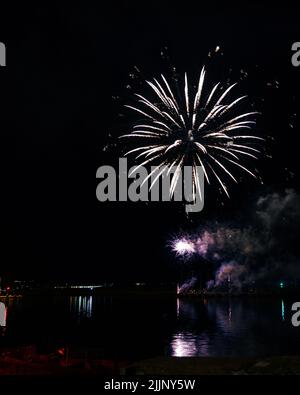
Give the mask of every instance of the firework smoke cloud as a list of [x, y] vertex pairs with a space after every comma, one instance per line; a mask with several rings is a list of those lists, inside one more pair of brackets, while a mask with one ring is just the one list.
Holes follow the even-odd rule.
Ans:
[[265, 195], [257, 199], [250, 213], [247, 213], [248, 225], [240, 226], [229, 224], [207, 224], [190, 235], [179, 236], [172, 241], [171, 245], [176, 254], [185, 258], [199, 260], [200, 265], [203, 258], [206, 262], [210, 262], [215, 269], [215, 277], [206, 284], [208, 289], [219, 287], [229, 282], [231, 286], [238, 289], [262, 281], [266, 282], [276, 281], [280, 279], [291, 278], [296, 281], [300, 279], [300, 269], [299, 236], [296, 229], [300, 219], [300, 196], [293, 190], [287, 190], [283, 193], [273, 193]]

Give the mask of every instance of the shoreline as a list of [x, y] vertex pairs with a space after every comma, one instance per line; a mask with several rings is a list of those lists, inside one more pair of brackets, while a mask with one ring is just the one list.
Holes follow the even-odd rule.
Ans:
[[123, 288], [108, 288], [110, 289], [92, 290], [78, 290], [70, 289], [58, 290], [54, 289], [46, 290], [42, 290], [15, 295], [0, 295], [0, 301], [4, 302], [7, 300], [21, 299], [25, 297], [70, 296], [79, 296], [128, 297], [156, 297], [163, 298], [167, 297], [180, 298], [208, 298], [231, 297], [300, 297], [300, 290], [288, 291], [261, 290], [245, 292], [237, 292], [213, 291], [209, 292], [201, 291], [200, 292], [194, 291], [183, 293], [177, 293], [176, 290], [164, 289], [145, 289]]

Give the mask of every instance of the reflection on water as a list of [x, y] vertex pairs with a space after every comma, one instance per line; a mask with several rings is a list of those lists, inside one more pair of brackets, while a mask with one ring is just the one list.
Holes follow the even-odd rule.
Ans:
[[[226, 298], [220, 299], [196, 300], [178, 298], [176, 302], [176, 327], [171, 337], [167, 354], [172, 356], [181, 357], [206, 356], [251, 356], [263, 354], [296, 354], [300, 352], [300, 339], [287, 316], [286, 302], [282, 300], [247, 300]], [[287, 344], [294, 342], [293, 349]], [[290, 341], [281, 341], [284, 337]]]
[[176, 357], [191, 356], [196, 354], [197, 352], [197, 348], [195, 340], [195, 338], [192, 334], [188, 333], [179, 333], [175, 335], [174, 336], [171, 346], [173, 351], [172, 355]]
[[[9, 314], [7, 315], [5, 336], [0, 336], [0, 346], [24, 344], [36, 344], [38, 349], [50, 351], [66, 344], [72, 349], [81, 349], [90, 348], [99, 352], [102, 358], [139, 359], [162, 355], [181, 357], [206, 356], [228, 357], [282, 355], [300, 354], [300, 342], [299, 329], [291, 326], [291, 307], [294, 300], [275, 298], [243, 297], [171, 298], [151, 297], [123, 297], [88, 295], [64, 296], [26, 297], [8, 301]], [[4, 315], [2, 305], [2, 324]]]
[[282, 321], [285, 321], [285, 305], [283, 300], [281, 300], [281, 315]]
[[92, 317], [93, 309], [93, 296], [89, 295], [91, 296], [71, 296], [70, 299], [70, 311], [72, 315], [80, 319], [83, 318], [90, 318]]
[[192, 303], [190, 300], [177, 298], [177, 322], [179, 330], [175, 332], [172, 338], [170, 346], [171, 350], [170, 355], [177, 357], [188, 357], [198, 355], [208, 355], [208, 336], [206, 332], [201, 330], [202, 323], [207, 322], [206, 307], [208, 303], [205, 299], [202, 304]]

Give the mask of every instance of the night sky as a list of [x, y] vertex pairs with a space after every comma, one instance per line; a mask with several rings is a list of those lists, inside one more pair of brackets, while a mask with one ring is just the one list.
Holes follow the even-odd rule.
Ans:
[[[119, 3], [110, 1], [109, 9], [102, 4], [66, 7], [58, 2], [34, 7], [27, 4], [1, 14], [1, 40], [7, 47], [7, 67], [0, 70], [1, 86], [7, 88], [6, 106], [2, 106], [1, 173], [2, 177], [1, 228], [2, 232], [0, 254], [2, 275], [11, 278], [32, 278], [46, 280], [136, 281], [141, 280], [162, 281], [172, 277], [172, 257], [165, 245], [172, 234], [209, 220], [236, 218], [262, 192], [299, 187], [298, 152], [300, 85], [300, 68], [291, 66], [292, 43], [300, 40], [299, 14], [294, 10], [258, 5], [235, 7], [202, 6], [202, 2], [165, 3], [124, 1]], [[119, 130], [125, 121], [118, 115], [124, 112], [122, 105], [112, 97], [130, 98], [130, 93], [125, 87], [131, 83], [129, 75], [136, 64], [149, 79], [167, 68], [161, 52], [165, 47], [171, 63], [181, 70], [197, 76], [210, 51], [214, 50], [219, 45], [222, 50], [211, 63], [211, 75], [213, 79], [239, 78], [241, 69], [248, 73], [248, 80], [242, 82], [243, 92], [247, 91], [261, 113], [257, 130], [264, 136], [273, 136], [267, 139], [267, 151], [274, 159], [262, 159], [258, 165], [265, 183], [264, 187], [246, 177], [240, 186], [231, 189], [231, 201], [224, 199], [223, 206], [215, 190], [208, 190], [205, 210], [188, 221], [181, 206], [169, 204], [99, 203], [95, 198], [95, 172], [99, 165], [115, 163], [115, 150], [103, 152], [103, 147], [113, 141], [108, 135], [116, 136], [125, 130]]]

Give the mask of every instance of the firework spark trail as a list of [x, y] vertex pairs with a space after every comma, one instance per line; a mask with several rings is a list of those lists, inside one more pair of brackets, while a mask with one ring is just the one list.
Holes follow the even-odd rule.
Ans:
[[[190, 84], [185, 72], [182, 94], [178, 93], [181, 89], [173, 89], [165, 77], [161, 74], [161, 83], [156, 78], [152, 81], [146, 81], [154, 93], [155, 99], [150, 100], [139, 94], [135, 94], [138, 101], [137, 105], [125, 106], [142, 116], [142, 122], [134, 126], [131, 132], [119, 137], [132, 139], [136, 147], [126, 152], [125, 156], [136, 153], [135, 159], [138, 160], [143, 157], [148, 160], [140, 162], [141, 166], [156, 161], [160, 169], [163, 164], [176, 167], [170, 190], [170, 197], [172, 197], [179, 179], [178, 174], [186, 164], [194, 167], [193, 174], [197, 175], [197, 166], [201, 166], [208, 184], [213, 177], [228, 196], [229, 195], [224, 178], [229, 177], [237, 183], [236, 177], [232, 174], [233, 169], [239, 169], [257, 178], [253, 171], [249, 170], [247, 166], [242, 164], [245, 157], [252, 159], [258, 159], [257, 155], [260, 151], [260, 143], [265, 139], [249, 134], [256, 123], [255, 118], [258, 113], [254, 111], [237, 115], [236, 109], [248, 96], [242, 96], [229, 101], [228, 98], [237, 84], [232, 84], [226, 90], [221, 90], [219, 82], [211, 90], [205, 93], [205, 81], [206, 71], [203, 66], [199, 79], [197, 90]], [[200, 193], [200, 186], [196, 176], [193, 180], [193, 193]], [[248, 134], [243, 134], [243, 130], [247, 130]], [[150, 139], [150, 144], [145, 142]], [[154, 182], [158, 182], [158, 176]]]
[[197, 282], [197, 278], [196, 277], [192, 277], [192, 278], [186, 281], [180, 286], [179, 286], [177, 290], [177, 294], [183, 294], [189, 292], [195, 286]]

